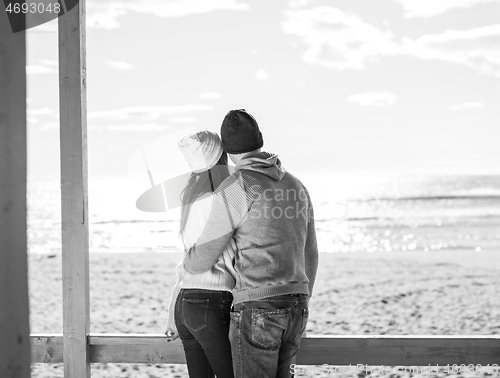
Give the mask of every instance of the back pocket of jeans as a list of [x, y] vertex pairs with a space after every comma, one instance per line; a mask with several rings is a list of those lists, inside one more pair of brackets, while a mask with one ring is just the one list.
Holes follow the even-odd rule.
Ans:
[[199, 331], [207, 326], [207, 322], [209, 305], [209, 299], [200, 299], [188, 298], [182, 297], [182, 321], [191, 332], [195, 332]]
[[251, 324], [251, 340], [254, 345], [267, 349], [273, 349], [278, 348], [281, 344], [282, 338], [288, 327], [290, 314], [290, 309], [286, 308], [287, 309], [252, 309]]
[[230, 319], [234, 321], [239, 326], [241, 318], [241, 313], [236, 311], [231, 311], [230, 314]]

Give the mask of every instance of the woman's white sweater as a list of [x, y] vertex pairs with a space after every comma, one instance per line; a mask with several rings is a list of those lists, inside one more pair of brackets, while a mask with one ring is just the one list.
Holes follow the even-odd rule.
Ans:
[[[225, 249], [213, 267], [207, 272], [200, 274], [192, 274], [186, 271], [180, 266], [181, 279], [178, 278], [179, 288], [193, 288], [213, 290], [223, 290], [230, 291], [234, 288], [235, 282], [235, 271], [233, 265], [233, 261], [235, 254], [235, 244], [233, 240], [227, 249]], [[201, 234], [209, 216], [211, 208], [213, 196], [210, 192], [198, 198], [191, 206], [182, 239], [185, 249], [188, 250], [195, 244]]]
[[[219, 257], [217, 261], [210, 270], [201, 274], [192, 274], [186, 271], [183, 267], [185, 253], [176, 268], [177, 281], [172, 292], [169, 305], [169, 311], [167, 323], [167, 328], [174, 326], [174, 311], [176, 299], [180, 290], [189, 288], [222, 291], [232, 291], [235, 285], [235, 279], [236, 273], [233, 267], [236, 247], [234, 240], [231, 240], [228, 246]], [[183, 234], [181, 236], [183, 245], [186, 252], [196, 243], [204, 228], [210, 213], [213, 197], [213, 193], [208, 193], [201, 196], [192, 204]]]

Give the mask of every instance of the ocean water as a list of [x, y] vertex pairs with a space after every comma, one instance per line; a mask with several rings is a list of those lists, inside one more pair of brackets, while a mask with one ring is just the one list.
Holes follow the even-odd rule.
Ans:
[[[366, 252], [371, 253], [381, 251], [396, 252], [464, 249], [469, 250], [500, 250], [500, 176], [402, 176], [398, 177], [380, 176], [309, 176], [300, 178], [309, 190], [313, 201], [319, 249], [323, 252]], [[175, 209], [165, 213], [145, 213], [135, 208], [136, 199], [148, 188], [148, 181], [140, 179], [103, 179], [89, 181], [90, 252], [142, 252], [154, 250], [165, 251], [179, 251], [178, 229], [179, 211]], [[51, 254], [61, 252], [61, 212], [59, 183], [55, 181], [34, 181], [29, 183], [28, 194], [28, 229], [29, 251], [33, 253]]]

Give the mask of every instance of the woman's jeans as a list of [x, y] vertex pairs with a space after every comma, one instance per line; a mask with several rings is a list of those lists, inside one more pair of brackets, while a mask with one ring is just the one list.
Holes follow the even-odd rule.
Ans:
[[189, 375], [192, 378], [212, 378], [215, 374], [219, 378], [234, 378], [230, 345], [228, 336], [230, 321], [230, 310], [233, 297], [231, 293], [226, 291], [217, 291], [198, 289], [181, 289], [175, 304], [175, 323], [184, 348]]
[[232, 353], [235, 377], [240, 378], [244, 377], [255, 378], [279, 378], [292, 376], [291, 365], [295, 363], [295, 358], [299, 348], [302, 334], [305, 330], [308, 318], [308, 296], [304, 294], [291, 294], [265, 298], [257, 301], [250, 301], [236, 304], [231, 314], [230, 339], [232, 347]]

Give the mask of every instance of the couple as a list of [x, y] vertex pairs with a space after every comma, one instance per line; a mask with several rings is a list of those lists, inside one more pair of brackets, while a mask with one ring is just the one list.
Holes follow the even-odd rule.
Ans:
[[[283, 169], [277, 155], [260, 151], [264, 141], [256, 120], [243, 109], [229, 111], [221, 125], [221, 138], [214, 132], [205, 130], [186, 136], [178, 144], [193, 173], [181, 195], [182, 203], [180, 233], [186, 252], [177, 268], [177, 281], [170, 303], [166, 334], [169, 341], [180, 337], [184, 348], [190, 377], [272, 377], [289, 377], [308, 318], [308, 302], [312, 293], [318, 262], [318, 255], [312, 205], [308, 192], [299, 180]], [[234, 174], [230, 174], [227, 164], [227, 154], [236, 165]]]

